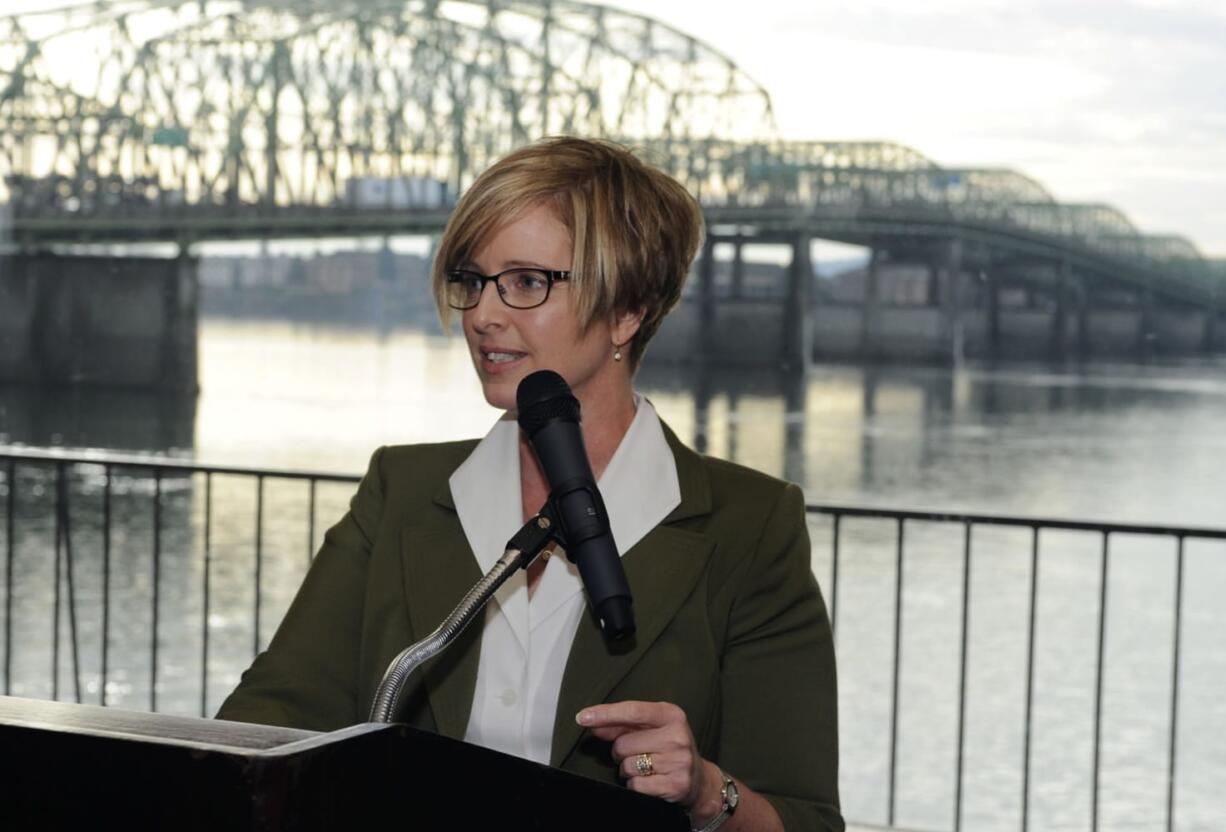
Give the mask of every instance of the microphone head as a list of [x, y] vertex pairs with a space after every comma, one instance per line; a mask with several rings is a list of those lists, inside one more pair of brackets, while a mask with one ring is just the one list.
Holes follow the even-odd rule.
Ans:
[[559, 419], [578, 423], [580, 419], [580, 406], [565, 380], [556, 372], [549, 370], [539, 370], [523, 378], [517, 389], [518, 424], [530, 438], [547, 424]]

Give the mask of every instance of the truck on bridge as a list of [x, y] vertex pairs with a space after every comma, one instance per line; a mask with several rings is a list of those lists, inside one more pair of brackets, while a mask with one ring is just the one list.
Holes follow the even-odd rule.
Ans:
[[344, 206], [359, 209], [441, 209], [451, 207], [455, 201], [446, 182], [434, 178], [417, 176], [386, 177], [370, 176], [353, 177], [346, 181], [342, 202]]

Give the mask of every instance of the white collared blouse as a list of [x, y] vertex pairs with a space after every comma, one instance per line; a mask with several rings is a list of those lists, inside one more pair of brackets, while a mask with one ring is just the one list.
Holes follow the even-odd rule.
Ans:
[[[577, 568], [564, 557], [550, 558], [530, 600], [525, 570], [516, 572], [499, 590], [486, 610], [475, 692], [464, 740], [548, 765], [561, 682], [573, 639], [586, 602]], [[636, 394], [636, 415], [597, 484], [609, 513], [612, 535], [622, 556], [681, 503], [680, 487], [674, 459], [655, 410], [647, 400]], [[517, 422], [504, 416], [448, 480], [459, 518], [473, 554], [486, 573], [503, 553], [507, 540], [523, 525]]]

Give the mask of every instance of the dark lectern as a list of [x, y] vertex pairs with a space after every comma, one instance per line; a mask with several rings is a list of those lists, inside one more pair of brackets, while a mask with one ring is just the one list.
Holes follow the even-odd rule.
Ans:
[[293, 830], [336, 830], [388, 824], [399, 830], [461, 830], [499, 827], [514, 830], [689, 830], [685, 815], [673, 805], [616, 787], [398, 724], [363, 724], [327, 734], [211, 720], [140, 713], [99, 707], [0, 697], [0, 829], [60, 828], [77, 823], [126, 829]]

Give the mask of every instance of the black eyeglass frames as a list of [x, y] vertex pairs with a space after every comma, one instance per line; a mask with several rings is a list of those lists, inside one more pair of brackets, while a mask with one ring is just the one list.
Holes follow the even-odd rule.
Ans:
[[452, 308], [460, 310], [471, 309], [477, 305], [487, 282], [494, 282], [501, 300], [510, 308], [527, 309], [540, 306], [548, 299], [552, 285], [556, 282], [570, 280], [571, 271], [530, 268], [513, 268], [489, 276], [470, 270], [454, 269], [447, 272], [447, 303]]

